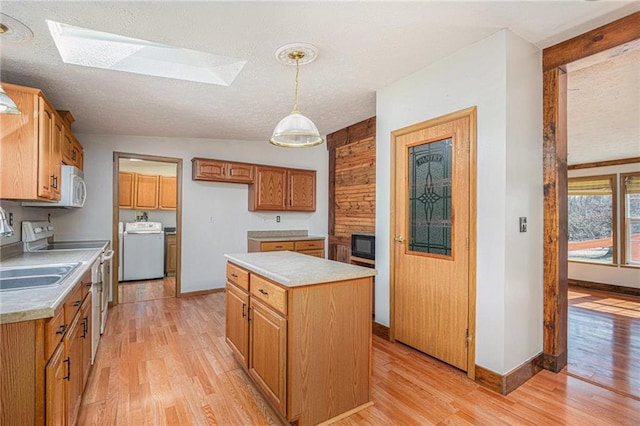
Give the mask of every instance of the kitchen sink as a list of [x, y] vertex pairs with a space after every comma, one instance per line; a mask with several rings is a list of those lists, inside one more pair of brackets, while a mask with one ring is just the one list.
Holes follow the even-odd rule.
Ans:
[[73, 269], [77, 267], [80, 263], [65, 263], [63, 264], [54, 264], [34, 266], [29, 266], [0, 268], [0, 290], [8, 290], [37, 287], [55, 285], [59, 284]]

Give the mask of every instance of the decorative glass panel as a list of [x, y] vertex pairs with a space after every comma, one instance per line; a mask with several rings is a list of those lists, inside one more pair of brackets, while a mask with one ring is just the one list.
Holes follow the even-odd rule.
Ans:
[[452, 255], [452, 218], [451, 209], [452, 167], [452, 138], [445, 139], [411, 147], [409, 149], [409, 242], [408, 247], [410, 251], [448, 256]]

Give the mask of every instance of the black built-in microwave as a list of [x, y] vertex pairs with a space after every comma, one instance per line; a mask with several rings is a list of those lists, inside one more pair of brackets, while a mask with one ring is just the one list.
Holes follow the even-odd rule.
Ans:
[[375, 260], [375, 234], [359, 233], [353, 233], [351, 237], [351, 256], [374, 260]]

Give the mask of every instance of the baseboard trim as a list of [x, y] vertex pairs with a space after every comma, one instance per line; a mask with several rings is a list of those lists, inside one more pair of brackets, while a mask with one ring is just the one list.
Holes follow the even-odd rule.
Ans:
[[215, 293], [220, 293], [225, 291], [225, 288], [218, 288], [216, 289], [205, 290], [190, 292], [185, 293], [181, 293], [177, 296], [181, 298], [183, 297], [187, 297], [205, 295]]
[[628, 295], [640, 297], [640, 288], [627, 287], [587, 281], [572, 279], [568, 279], [568, 285], [576, 287], [613, 293]]
[[475, 381], [482, 386], [503, 395], [507, 395], [530, 379], [543, 368], [539, 365], [544, 354], [540, 353], [520, 365], [505, 375], [501, 375], [479, 365], [475, 365]]
[[374, 321], [373, 323], [372, 321], [372, 333], [375, 335], [388, 341], [390, 340], [390, 331], [389, 327], [385, 326]]

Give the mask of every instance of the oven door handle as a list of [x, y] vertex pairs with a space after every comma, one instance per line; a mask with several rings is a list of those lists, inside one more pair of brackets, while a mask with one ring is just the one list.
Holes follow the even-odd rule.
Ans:
[[112, 259], [114, 255], [114, 250], [109, 250], [107, 253], [102, 256], [102, 260], [104, 263], [104, 261]]

